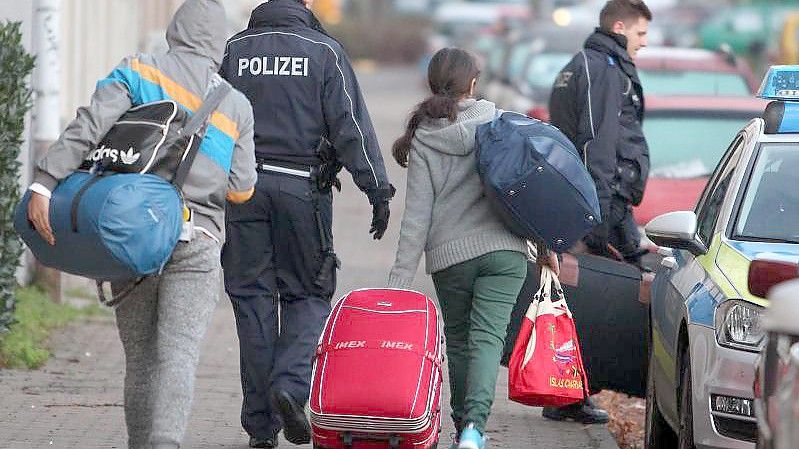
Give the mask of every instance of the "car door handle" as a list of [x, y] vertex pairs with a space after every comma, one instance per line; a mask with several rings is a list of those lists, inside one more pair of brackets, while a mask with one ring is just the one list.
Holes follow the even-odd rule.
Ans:
[[661, 266], [671, 269], [674, 269], [678, 267], [678, 264], [675, 257], [664, 257], [661, 261]]

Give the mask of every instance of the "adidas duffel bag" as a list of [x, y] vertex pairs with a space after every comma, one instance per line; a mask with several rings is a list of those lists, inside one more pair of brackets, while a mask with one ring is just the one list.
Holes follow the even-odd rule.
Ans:
[[40, 236], [29, 221], [27, 213], [31, 192], [27, 192], [15, 211], [14, 226], [34, 255], [43, 265], [68, 273], [103, 281], [134, 279], [159, 272], [167, 263], [179, 239], [183, 221], [183, 205], [181, 197], [174, 185], [155, 175], [143, 174], [113, 174], [102, 176], [80, 171], [64, 179], [52, 193], [50, 204], [50, 221], [56, 243], [52, 247]]

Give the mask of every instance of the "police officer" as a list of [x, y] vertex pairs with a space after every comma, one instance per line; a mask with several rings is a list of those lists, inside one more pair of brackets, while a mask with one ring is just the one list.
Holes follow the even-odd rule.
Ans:
[[254, 199], [243, 205], [228, 204], [227, 240], [222, 256], [226, 289], [233, 304], [239, 334], [241, 379], [244, 397], [241, 416], [242, 426], [250, 434], [250, 447], [276, 447], [276, 434], [282, 429], [287, 440], [297, 445], [310, 442], [310, 429], [303, 409], [309, 397], [312, 358], [325, 320], [330, 312], [338, 263], [332, 244], [332, 188], [340, 167], [345, 167], [374, 207], [370, 233], [378, 240], [384, 235], [389, 219], [389, 202], [395, 191], [388, 181], [377, 139], [352, 68], [340, 45], [326, 33], [302, 0], [270, 0], [254, 9], [247, 29], [230, 39], [220, 74], [249, 98], [254, 107], [256, 156], [259, 173]]
[[[646, 45], [648, 26], [653, 16], [643, 0], [609, 0], [600, 13], [600, 27], [586, 40], [584, 47], [558, 75], [554, 84], [549, 106], [552, 124], [558, 127], [578, 148], [595, 182], [601, 208], [602, 222], [584, 241], [592, 253], [610, 257], [622, 257], [629, 262], [640, 265], [640, 258], [645, 252], [640, 249], [640, 235], [632, 214], [632, 206], [640, 204], [649, 172], [649, 151], [642, 129], [644, 110], [643, 91], [634, 62], [639, 50]], [[608, 422], [607, 414], [588, 403], [559, 409], [546, 408], [543, 415], [552, 419], [573, 419], [587, 423]]]
[[644, 114], [643, 92], [634, 61], [640, 48], [646, 46], [646, 35], [652, 14], [642, 0], [609, 0], [600, 14], [600, 26], [586, 41], [583, 48], [559, 74], [554, 84], [549, 104], [552, 123], [563, 131], [580, 151], [596, 184], [603, 221], [586, 240], [589, 249], [596, 254], [612, 256], [616, 248], [629, 262], [638, 263], [641, 255], [639, 248], [640, 236], [632, 215], [632, 207], [641, 202], [649, 171], [649, 153], [641, 125]]

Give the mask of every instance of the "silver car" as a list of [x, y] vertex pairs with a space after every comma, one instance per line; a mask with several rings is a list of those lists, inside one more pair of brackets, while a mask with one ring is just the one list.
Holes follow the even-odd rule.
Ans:
[[[799, 257], [799, 172], [799, 103], [776, 101], [769, 104], [762, 118], [755, 118], [735, 137], [712, 176], [694, 211], [674, 212], [656, 218], [646, 226], [647, 237], [663, 248], [663, 258], [654, 282], [650, 314], [651, 351], [648, 374], [646, 444], [649, 449], [754, 449], [757, 437], [753, 398], [753, 385], [756, 361], [766, 338], [759, 321], [769, 302], [750, 293], [747, 285], [748, 269], [753, 260], [770, 257], [781, 259]], [[768, 81], [780, 81], [764, 98], [775, 99], [775, 92], [799, 93], [799, 72], [798, 68], [767, 76]], [[702, 142], [698, 140], [695, 151], [703, 151]]]

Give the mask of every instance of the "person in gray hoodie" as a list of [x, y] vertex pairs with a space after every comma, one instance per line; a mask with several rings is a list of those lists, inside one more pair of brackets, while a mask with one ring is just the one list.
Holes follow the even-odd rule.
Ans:
[[[457, 48], [442, 49], [432, 57], [428, 71], [428, 82], [433, 95], [419, 105], [411, 116], [405, 134], [394, 143], [393, 154], [399, 165], [408, 168], [406, 202], [395, 263], [389, 275], [389, 287], [408, 288], [411, 284], [424, 251], [427, 273], [432, 275], [444, 319], [450, 381], [452, 414], [457, 436], [452, 448], [467, 449], [483, 449], [485, 428], [493, 402], [497, 375], [510, 315], [527, 273], [527, 241], [507, 230], [485, 196], [477, 170], [475, 135], [477, 126], [491, 121], [497, 111], [493, 103], [472, 98], [480, 71], [476, 58], [468, 52]], [[539, 253], [546, 251], [547, 255], [538, 259], [557, 270], [558, 264], [556, 256], [540, 246]]]
[[[226, 200], [236, 203], [245, 202], [252, 196], [257, 176], [254, 151], [252, 107], [244, 95], [234, 90], [227, 95], [210, 120], [207, 132], [183, 189], [186, 205], [194, 212], [195, 236], [188, 242], [180, 242], [162, 273], [144, 279], [115, 310], [117, 323], [125, 354], [126, 369], [124, 399], [129, 449], [169, 449], [179, 448], [184, 435], [191, 405], [200, 345], [222, 290], [220, 256], [221, 245], [224, 240], [224, 217]], [[168, 53], [155, 55], [141, 54], [126, 58], [106, 78], [99, 81], [89, 106], [79, 109], [76, 117], [37, 165], [28, 215], [37, 230], [51, 244], [56, 245], [49, 222], [49, 195], [59, 182], [77, 170], [89, 153], [120, 117], [131, 107], [162, 100], [173, 100], [188, 111], [196, 113], [211, 85], [223, 81], [216, 74], [223, 56], [227, 32], [225, 11], [219, 0], [186, 0], [178, 10], [167, 31]], [[116, 294], [126, 285], [113, 284], [112, 288]]]

